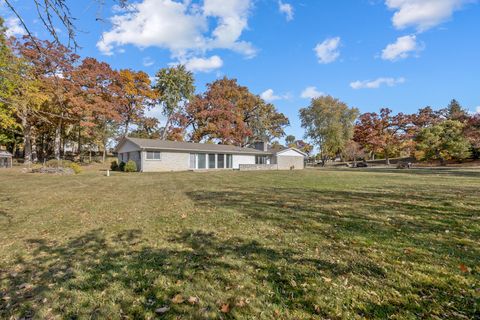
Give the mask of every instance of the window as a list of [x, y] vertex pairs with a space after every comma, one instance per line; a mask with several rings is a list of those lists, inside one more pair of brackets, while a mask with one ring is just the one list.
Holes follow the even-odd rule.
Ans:
[[190, 154], [190, 169], [196, 169], [196, 154]]
[[215, 169], [216, 167], [216, 155], [214, 154], [209, 154], [208, 157], [208, 165], [209, 169]]
[[217, 168], [223, 169], [224, 167], [225, 169], [225, 155], [223, 154], [218, 154], [217, 157]]
[[198, 169], [206, 169], [206, 154], [199, 154], [197, 155], [198, 159]]
[[226, 156], [227, 158], [227, 164], [226, 168], [231, 168], [233, 167], [232, 160], [232, 155], [228, 155]]
[[149, 160], [161, 160], [161, 153], [159, 152], [155, 152], [157, 151], [153, 152], [149, 151], [147, 153], [146, 159]]
[[255, 164], [267, 164], [267, 157], [265, 156], [256, 156], [255, 159]]

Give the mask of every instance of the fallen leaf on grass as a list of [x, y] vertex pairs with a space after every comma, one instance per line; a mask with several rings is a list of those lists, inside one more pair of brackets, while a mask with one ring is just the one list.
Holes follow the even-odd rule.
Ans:
[[331, 279], [326, 277], [322, 277], [322, 278], [325, 282], [329, 283], [333, 280]]
[[31, 285], [27, 283], [24, 283], [20, 285], [19, 284], [18, 289], [22, 290], [20, 289], [27, 289], [31, 288]]
[[199, 303], [199, 299], [200, 298], [191, 296], [190, 298], [189, 296], [188, 302], [193, 305], [194, 305]]
[[165, 307], [158, 308], [154, 311], [158, 314], [163, 314], [169, 311], [170, 308], [165, 306]]
[[235, 304], [237, 307], [241, 307], [240, 308], [245, 306], [248, 302], [247, 302], [242, 298]]
[[181, 294], [178, 294], [176, 295], [171, 299], [172, 303], [177, 304], [182, 304], [184, 301], [184, 299]]
[[465, 265], [464, 264], [461, 264], [460, 263], [459, 268], [462, 272], [467, 273], [469, 272], [469, 268]]
[[220, 309], [221, 312], [224, 313], [229, 313], [230, 311], [230, 305], [228, 304], [223, 304]]

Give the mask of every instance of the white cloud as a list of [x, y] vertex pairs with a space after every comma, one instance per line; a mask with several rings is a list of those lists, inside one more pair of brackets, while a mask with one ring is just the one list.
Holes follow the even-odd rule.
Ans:
[[363, 89], [377, 89], [384, 85], [391, 87], [396, 86], [396, 85], [405, 83], [406, 79], [402, 77], [398, 78], [387, 78], [383, 77], [375, 80], [357, 81], [353, 82], [350, 84], [351, 88], [356, 89], [354, 90]]
[[394, 61], [407, 58], [413, 53], [423, 50], [424, 45], [417, 42], [417, 38], [414, 34], [401, 37], [397, 38], [396, 42], [388, 45], [382, 52], [381, 58], [384, 60]]
[[291, 98], [290, 94], [278, 95], [275, 94], [273, 89], [267, 89], [267, 90], [261, 93], [260, 96], [262, 99], [268, 102], [271, 102], [276, 100], [280, 100], [289, 99]]
[[282, 98], [279, 96], [274, 94], [274, 90], [272, 89], [268, 89], [262, 93], [261, 94], [260, 96], [263, 100], [271, 102], [270, 101], [280, 100]]
[[294, 9], [292, 5], [288, 3], [284, 3], [280, 0], [278, 3], [280, 12], [286, 15], [286, 20], [289, 21], [293, 20], [294, 16]]
[[301, 94], [301, 98], [308, 99], [312, 99], [320, 97], [326, 95], [322, 92], [318, 91], [316, 87], [314, 86], [309, 86], [303, 90]]
[[[240, 53], [248, 57], [254, 56], [256, 52], [254, 47], [250, 43], [240, 40], [242, 33], [248, 26], [248, 19], [253, 0], [204, 0], [202, 6], [189, 0], [180, 1], [174, 0], [144, 0], [137, 3], [132, 3], [126, 10], [119, 12], [111, 18], [112, 28], [102, 34], [102, 38], [98, 41], [97, 46], [102, 53], [111, 55], [113, 48], [129, 44], [142, 48], [152, 46], [168, 49], [174, 58], [186, 58], [198, 55], [203, 55], [206, 51], [216, 49], [229, 49]], [[208, 27], [213, 24], [213, 31]]]
[[458, 10], [465, 4], [473, 1], [469, 0], [385, 0], [386, 7], [395, 11], [392, 21], [394, 26], [398, 29], [403, 29], [409, 27], [415, 27], [420, 33], [438, 25], [447, 20], [452, 16], [454, 11]]
[[194, 72], [210, 72], [223, 66], [223, 62], [221, 58], [219, 56], [215, 55], [209, 58], [192, 58], [187, 60], [182, 63], [184, 63], [186, 68], [191, 71]]
[[480, 114], [480, 106], [477, 106], [476, 109], [476, 113]]
[[143, 58], [143, 66], [147, 67], [151, 66], [155, 64], [155, 61], [150, 57], [147, 57]]
[[329, 38], [322, 42], [318, 44], [314, 49], [319, 60], [319, 63], [326, 64], [331, 63], [338, 59], [340, 53], [338, 49], [340, 45], [341, 41], [340, 37], [336, 37], [334, 38]]
[[15, 17], [13, 17], [5, 19], [5, 24], [6, 30], [5, 34], [7, 37], [16, 36], [22, 36], [26, 34], [25, 30], [24, 30], [19, 19]]

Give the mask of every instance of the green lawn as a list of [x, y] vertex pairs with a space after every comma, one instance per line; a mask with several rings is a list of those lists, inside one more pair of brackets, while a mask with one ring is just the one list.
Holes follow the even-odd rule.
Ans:
[[[142, 319], [146, 318], [183, 319], [419, 319], [479, 319], [480, 314], [480, 170], [398, 170], [307, 170], [300, 172], [243, 172], [132, 174], [115, 173], [109, 178], [99, 171], [89, 171], [76, 176], [49, 176], [0, 170], [0, 319], [23, 317], [41, 319]], [[156, 310], [164, 307], [169, 310], [159, 315]]]

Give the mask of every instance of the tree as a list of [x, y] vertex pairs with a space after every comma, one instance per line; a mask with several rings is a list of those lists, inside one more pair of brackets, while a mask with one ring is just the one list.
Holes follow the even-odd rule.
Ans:
[[465, 137], [467, 138], [471, 145], [473, 150], [474, 155], [478, 158], [480, 155], [480, 115], [478, 112], [477, 114], [470, 116], [465, 126], [464, 133]]
[[461, 122], [465, 122], [467, 120], [468, 116], [468, 111], [462, 107], [458, 101], [454, 99], [453, 99], [446, 108], [443, 109], [438, 112], [446, 119], [451, 120], [456, 120]]
[[464, 125], [460, 122], [456, 120], [446, 120], [438, 124], [422, 129], [416, 138], [417, 144], [417, 148], [424, 153], [424, 157], [428, 160], [433, 159], [440, 160], [442, 166], [446, 164], [446, 160], [453, 159], [461, 160], [466, 158], [470, 155], [469, 151], [470, 145], [468, 141], [463, 134]]
[[136, 72], [129, 69], [120, 70], [119, 77], [121, 88], [120, 110], [119, 111], [122, 117], [123, 132], [123, 136], [128, 135], [130, 124], [138, 124], [143, 121], [145, 110], [152, 106], [156, 97], [155, 92], [151, 88], [151, 82], [148, 74], [142, 71]]
[[118, 106], [119, 102], [119, 98], [124, 88], [121, 87], [119, 81], [119, 74], [111, 69], [107, 63], [100, 62], [93, 58], [85, 58], [79, 67], [72, 72], [72, 80], [76, 85], [77, 93], [76, 97], [71, 99], [73, 105], [71, 113], [78, 119], [78, 152], [81, 153], [81, 142], [82, 128], [85, 132], [85, 136], [90, 139], [91, 143], [99, 146], [103, 153], [103, 161], [105, 161], [108, 141], [116, 130], [116, 124], [120, 122], [121, 118]]
[[156, 75], [156, 81], [154, 88], [158, 96], [158, 100], [163, 108], [162, 111], [167, 118], [161, 138], [165, 140], [168, 134], [173, 116], [177, 113], [181, 113], [181, 110], [192, 97], [195, 91], [194, 80], [193, 74], [182, 65], [176, 65], [178, 66], [161, 69]]
[[79, 60], [79, 56], [75, 54], [65, 46], [49, 41], [24, 37], [23, 41], [16, 41], [15, 46], [17, 52], [27, 61], [31, 68], [33, 75], [42, 84], [42, 92], [49, 96], [48, 103], [41, 112], [46, 118], [48, 115], [50, 123], [55, 127], [54, 144], [54, 155], [57, 160], [61, 158], [62, 134], [68, 122], [72, 120], [72, 105], [70, 100], [76, 91], [75, 84], [72, 80], [71, 74]]
[[41, 106], [46, 100], [45, 94], [42, 92], [41, 83], [35, 75], [34, 70], [27, 60], [10, 48], [5, 39], [3, 32], [4, 30], [0, 22], [0, 110], [0, 135], [3, 140], [10, 140], [15, 143], [19, 135], [22, 137], [23, 147], [24, 163], [29, 164], [35, 160], [35, 153], [32, 147], [35, 143], [34, 129], [33, 125], [41, 116]]
[[329, 96], [312, 99], [310, 106], [300, 109], [300, 116], [302, 127], [306, 129], [305, 137], [310, 139], [318, 145], [323, 163], [328, 159], [336, 156], [342, 154], [348, 141], [353, 137], [354, 122], [358, 115], [358, 109], [349, 107], [344, 103], [337, 99]]
[[[60, 26], [64, 28], [66, 32], [68, 41], [67, 47], [79, 48], [78, 47], [76, 36], [77, 34], [77, 28], [75, 22], [76, 18], [72, 14], [70, 7], [66, 0], [33, 0], [32, 3], [36, 9], [35, 12], [38, 18], [46, 30], [53, 38], [56, 44], [60, 44], [59, 35], [61, 32]], [[5, 2], [6, 6], [19, 20], [21, 25], [27, 33], [30, 39], [35, 43], [36, 39], [22, 16], [17, 9], [12, 0], [2, 0]], [[128, 0], [116, 0], [115, 2], [121, 7], [126, 7]], [[103, 7], [105, 0], [96, 0], [99, 7]], [[103, 20], [101, 16], [97, 16], [96, 20], [99, 21]], [[39, 46], [39, 51], [41, 50]]]
[[184, 111], [176, 114], [174, 121], [181, 130], [190, 132], [189, 140], [195, 142], [208, 141], [241, 146], [246, 146], [258, 141], [270, 141], [275, 138], [281, 138], [284, 134], [284, 129], [289, 123], [288, 119], [281, 113], [277, 111], [274, 105], [265, 102], [260, 97], [250, 93], [247, 87], [240, 86], [235, 79], [223, 78], [207, 85], [207, 91], [196, 96], [186, 107]]
[[439, 112], [434, 111], [431, 107], [427, 106], [427, 107], [419, 109], [419, 111], [415, 114], [411, 116], [411, 119], [413, 126], [412, 128], [417, 132], [424, 128], [437, 124], [442, 120]]
[[285, 139], [286, 145], [288, 146], [293, 145], [296, 140], [295, 136], [291, 135], [288, 135]]
[[161, 130], [159, 127], [159, 122], [157, 118], [149, 117], [142, 117], [137, 124], [137, 128], [133, 131], [131, 132], [129, 136], [132, 137], [138, 138], [159, 139], [161, 136]]
[[355, 142], [354, 140], [350, 140], [347, 144], [344, 151], [344, 155], [349, 161], [353, 160], [355, 167], [357, 164], [357, 159], [365, 157], [365, 153], [364, 151], [361, 147], [359, 143]]
[[310, 154], [313, 150], [313, 146], [303, 140], [296, 140], [292, 145], [291, 143], [291, 147], [295, 148], [305, 153], [309, 156], [310, 156]]
[[359, 143], [362, 148], [369, 151], [373, 154], [377, 152], [383, 152], [387, 165], [390, 165], [390, 155], [398, 152], [405, 145], [403, 145], [408, 139], [409, 128], [411, 125], [411, 116], [400, 113], [394, 116], [389, 108], [381, 108], [380, 114], [374, 113], [365, 113], [360, 116], [355, 126], [354, 140]]
[[3, 26], [3, 21], [0, 16], [0, 137], [3, 144], [5, 142], [10, 139], [7, 138], [13, 130], [18, 129], [18, 127], [12, 107], [8, 102], [14, 90], [15, 84], [12, 78], [12, 65], [14, 58], [13, 54], [7, 44], [5, 33], [5, 29]]

